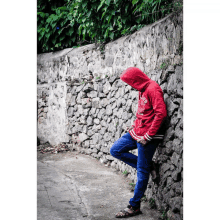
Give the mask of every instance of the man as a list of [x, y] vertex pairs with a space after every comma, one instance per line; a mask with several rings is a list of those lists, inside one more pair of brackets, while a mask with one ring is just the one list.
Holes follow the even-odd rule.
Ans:
[[[141, 213], [140, 208], [140, 201], [144, 194], [147, 187], [149, 176], [150, 170], [150, 166], [155, 150], [163, 136], [160, 132], [161, 125], [165, 118], [167, 114], [166, 107], [163, 97], [163, 93], [160, 87], [156, 82], [152, 80], [145, 74], [139, 69], [134, 67], [130, 67], [121, 74], [120, 79], [139, 91], [138, 109], [136, 115], [136, 119], [133, 124], [129, 129], [128, 127], [128, 133], [125, 134], [114, 143], [110, 150], [111, 155], [120, 160], [133, 167], [137, 169], [137, 181], [134, 192], [134, 197], [130, 199], [129, 204], [125, 209], [116, 214], [116, 218], [122, 218], [136, 215]], [[131, 150], [138, 148], [138, 157], [135, 155], [129, 152]]]

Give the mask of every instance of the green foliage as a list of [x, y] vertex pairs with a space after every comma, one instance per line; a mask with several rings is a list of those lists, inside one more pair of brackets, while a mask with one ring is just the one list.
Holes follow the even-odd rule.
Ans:
[[162, 63], [160, 67], [161, 69], [165, 69], [167, 65], [165, 64], [167, 63]]
[[151, 209], [154, 209], [156, 206], [155, 201], [152, 197], [149, 201], [149, 205]]
[[130, 186], [135, 187], [136, 184], [134, 183], [129, 183], [129, 185], [132, 185]]
[[38, 53], [56, 51], [65, 48], [76, 47], [90, 43], [105, 43], [118, 38], [124, 35], [131, 34], [146, 25], [154, 22], [172, 12], [182, 8], [182, 3], [171, 0], [134, 0], [130, 1], [120, 0], [77, 0], [73, 1], [67, 0], [38, 0], [37, 5], [38, 12], [37, 13], [37, 25]]
[[163, 207], [160, 211], [159, 209], [160, 214], [161, 214], [159, 218], [161, 220], [169, 220], [169, 218], [167, 216], [167, 212]]
[[145, 195], [141, 198], [141, 202], [146, 202], [147, 200], [146, 195]]
[[128, 171], [126, 169], [123, 173], [125, 176], [128, 175]]
[[161, 218], [159, 219], [164, 220], [168, 220], [166, 211], [162, 211], [161, 216]]
[[131, 186], [130, 190], [133, 191], [135, 190], [135, 185], [137, 184], [133, 183], [129, 183], [130, 187]]

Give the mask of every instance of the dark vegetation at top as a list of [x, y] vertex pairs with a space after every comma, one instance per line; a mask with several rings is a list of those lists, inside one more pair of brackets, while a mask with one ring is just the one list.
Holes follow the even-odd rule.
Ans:
[[183, 8], [182, 0], [73, 0], [37, 0], [37, 49], [38, 53], [51, 52], [67, 48], [71, 48], [82, 46], [87, 44], [94, 43], [102, 45], [108, 42], [116, 39], [122, 36], [130, 34], [149, 24], [153, 23], [158, 20], [173, 12], [177, 12]]

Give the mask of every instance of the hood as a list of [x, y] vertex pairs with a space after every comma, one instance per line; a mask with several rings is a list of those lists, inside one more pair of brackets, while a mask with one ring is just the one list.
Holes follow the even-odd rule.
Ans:
[[143, 92], [147, 87], [150, 84], [151, 80], [148, 76], [139, 69], [135, 67], [131, 67], [122, 72], [120, 79], [131, 86], [135, 89], [141, 92], [141, 91]]

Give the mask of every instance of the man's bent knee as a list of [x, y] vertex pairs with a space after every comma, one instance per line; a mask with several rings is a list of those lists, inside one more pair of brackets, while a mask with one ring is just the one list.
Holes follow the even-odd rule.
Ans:
[[114, 144], [113, 145], [110, 149], [110, 153], [113, 157], [117, 157], [119, 154], [119, 152], [117, 152], [115, 147]]

